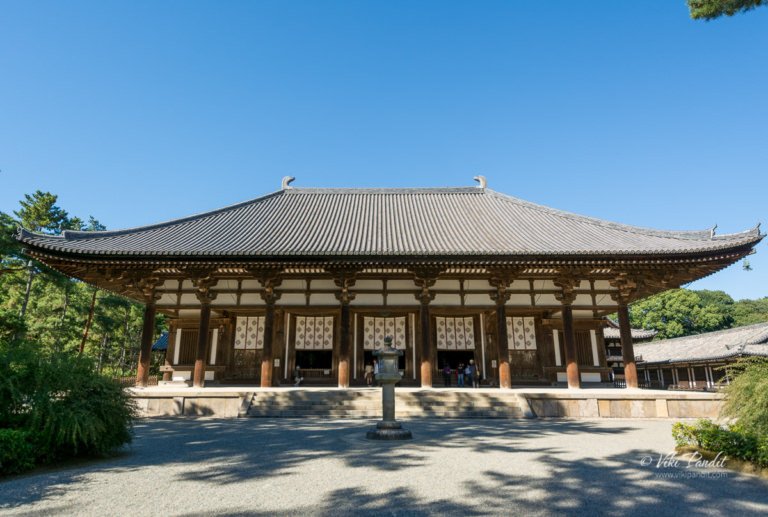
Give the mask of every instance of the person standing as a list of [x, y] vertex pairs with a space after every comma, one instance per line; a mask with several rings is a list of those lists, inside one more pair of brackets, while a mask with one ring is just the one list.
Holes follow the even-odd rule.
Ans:
[[297, 364], [295, 368], [294, 376], [295, 378], [295, 382], [294, 386], [299, 386], [304, 379], [303, 379], [300, 366]]
[[375, 358], [373, 361], [373, 370], [374, 382], [375, 380], [375, 376], [379, 374], [380, 373], [380, 369], [378, 361]]
[[471, 370], [472, 381], [472, 385], [475, 389], [480, 387], [480, 373], [477, 367], [474, 363], [474, 360], [470, 360], [470, 364], [469, 366]]
[[365, 378], [366, 382], [369, 387], [373, 385], [373, 378], [374, 372], [372, 364], [367, 364], [365, 367]]
[[474, 382], [473, 367], [472, 360], [470, 360], [469, 364], [467, 364], [464, 370], [465, 372], [466, 382], [467, 386], [475, 387], [474, 386]]
[[457, 386], [460, 387], [464, 387], [465, 383], [464, 384], [465, 376], [465, 367], [463, 363], [459, 363], [457, 370]]
[[450, 365], [446, 362], [442, 371], [444, 383], [445, 388], [446, 387], [450, 387], [451, 375], [452, 369], [451, 371]]

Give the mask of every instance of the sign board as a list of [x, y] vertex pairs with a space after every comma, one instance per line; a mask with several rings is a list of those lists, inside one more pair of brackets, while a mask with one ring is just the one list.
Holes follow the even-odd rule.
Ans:
[[497, 362], [496, 360], [492, 360], [491, 362], [491, 366], [492, 368], [496, 368], [497, 366]]
[[274, 361], [274, 367], [280, 367], [280, 360], [279, 358], [275, 358]]

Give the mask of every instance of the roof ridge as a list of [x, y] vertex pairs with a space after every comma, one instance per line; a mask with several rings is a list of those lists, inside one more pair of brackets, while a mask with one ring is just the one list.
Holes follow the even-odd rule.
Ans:
[[333, 194], [337, 193], [344, 194], [402, 194], [425, 193], [461, 193], [482, 194], [485, 189], [475, 186], [465, 186], [461, 187], [364, 187], [360, 188], [350, 187], [291, 187], [284, 191], [289, 194]]

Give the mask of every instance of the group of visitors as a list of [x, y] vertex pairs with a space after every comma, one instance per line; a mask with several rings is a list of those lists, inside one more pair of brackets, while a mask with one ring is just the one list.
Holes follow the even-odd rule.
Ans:
[[[460, 363], [455, 371], [457, 379], [457, 387], [470, 387], [479, 388], [480, 376], [479, 371], [474, 363], [474, 360], [470, 360], [468, 365]], [[446, 361], [442, 370], [444, 386], [449, 387], [451, 386], [452, 373], [454, 372]]]
[[367, 386], [373, 386], [374, 382], [375, 375], [379, 374], [379, 366], [378, 362], [375, 358], [371, 364], [366, 364], [365, 368], [365, 372], [364, 374]]

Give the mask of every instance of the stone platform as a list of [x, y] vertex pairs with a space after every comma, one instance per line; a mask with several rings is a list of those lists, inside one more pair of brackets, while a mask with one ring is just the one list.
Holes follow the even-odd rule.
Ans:
[[[574, 390], [551, 388], [476, 389], [444, 388], [398, 388], [396, 392], [396, 419], [429, 418], [682, 418], [717, 417], [724, 396], [717, 393], [602, 388]], [[381, 416], [381, 394], [379, 388], [281, 388], [233, 387], [185, 388], [162, 386], [128, 389], [137, 404], [140, 414], [146, 417], [169, 416], [203, 416], [223, 418], [248, 417], [265, 417], [376, 418]]]

